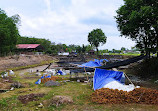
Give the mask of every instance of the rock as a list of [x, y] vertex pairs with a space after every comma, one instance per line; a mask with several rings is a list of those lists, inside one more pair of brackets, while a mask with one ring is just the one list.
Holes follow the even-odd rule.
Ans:
[[44, 84], [46, 87], [53, 86], [60, 86], [60, 83], [52, 80], [48, 81]]
[[157, 79], [154, 83], [158, 84], [158, 80]]
[[62, 82], [70, 82], [70, 80], [65, 80]]
[[44, 107], [42, 103], [41, 102], [38, 106], [38, 108], [40, 108]]
[[32, 89], [29, 89], [29, 91], [32, 91]]
[[44, 106], [48, 106], [50, 102], [50, 100], [46, 99], [48, 100], [45, 100], [42, 102]]
[[11, 84], [11, 87], [17, 88], [21, 88], [22, 86], [23, 85], [19, 82], [13, 82], [15, 83]]
[[10, 91], [11, 89], [11, 91], [14, 90], [14, 87], [11, 87]]

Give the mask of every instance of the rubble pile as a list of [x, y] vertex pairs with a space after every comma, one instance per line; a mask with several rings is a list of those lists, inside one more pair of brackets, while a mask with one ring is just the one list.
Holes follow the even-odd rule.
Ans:
[[53, 86], [60, 86], [60, 83], [52, 80], [48, 81], [44, 84], [46, 87]]
[[128, 104], [132, 103], [147, 104], [153, 104], [158, 105], [158, 90], [149, 89], [145, 88], [137, 88], [132, 91], [129, 92], [116, 89], [115, 90], [107, 88], [102, 88], [97, 90], [93, 93], [92, 93], [91, 97], [93, 102], [103, 104]]
[[62, 104], [68, 104], [73, 103], [73, 99], [71, 97], [67, 96], [62, 96], [59, 95], [55, 96], [51, 99], [50, 104], [50, 105], [54, 105], [59, 106]]
[[46, 82], [51, 80], [55, 81], [59, 81], [63, 79], [61, 77], [53, 76], [49, 77], [51, 78], [45, 78], [41, 79], [41, 83], [46, 83]]
[[26, 104], [31, 101], [35, 101], [39, 100], [39, 98], [44, 96], [46, 94], [41, 93], [43, 94], [35, 94], [31, 93], [33, 94], [23, 95], [19, 96], [18, 99], [19, 100], [24, 104]]

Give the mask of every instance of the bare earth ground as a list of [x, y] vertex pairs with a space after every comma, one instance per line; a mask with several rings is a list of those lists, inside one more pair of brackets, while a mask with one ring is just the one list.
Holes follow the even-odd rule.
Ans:
[[18, 67], [20, 66], [24, 66], [36, 64], [39, 64], [43, 61], [47, 61], [52, 60], [54, 59], [50, 56], [46, 55], [14, 55], [16, 56], [1, 57], [0, 58], [0, 71], [10, 68]]
[[[15, 81], [19, 82], [25, 87], [19, 88], [15, 88], [14, 90], [3, 93], [0, 93], [0, 111], [32, 111], [36, 110], [45, 111], [75, 111], [158, 111], [158, 106], [154, 105], [138, 104], [126, 104], [128, 105], [120, 104], [101, 104], [93, 103], [91, 100], [91, 95], [94, 91], [93, 92], [92, 88], [93, 87], [88, 84], [75, 82], [76, 81], [67, 82], [61, 85], [62, 86], [50, 87], [45, 87], [44, 84], [36, 85], [35, 83], [40, 77], [41, 76], [37, 76], [33, 73], [29, 73], [30, 69], [34, 71], [35, 70], [40, 69], [44, 69], [46, 65], [43, 65], [43, 66], [21, 70], [15, 71], [15, 76], [9, 78], [7, 82], [7, 79], [0, 78], [0, 88], [6, 89], [10, 89], [10, 84]], [[32, 65], [28, 63], [36, 64], [40, 63], [39, 61], [45, 60], [49, 60], [48, 57], [49, 56], [45, 56], [41, 57], [41, 56], [24, 57], [23, 56], [18, 59], [16, 57], [12, 57], [0, 58], [0, 68], [4, 68], [15, 67], [23, 65]], [[61, 104], [63, 105], [56, 107], [58, 106], [51, 105], [49, 100], [56, 95], [59, 96], [70, 96], [73, 100], [74, 102], [70, 104]], [[23, 104], [18, 98], [22, 96], [30, 95], [31, 94], [45, 94], [45, 96], [44, 97], [40, 97], [39, 100], [35, 101], [29, 101], [28, 104]], [[153, 85], [145, 86], [144, 85], [144, 83], [140, 82], [143, 84], [137, 84], [142, 87], [147, 87], [151, 88], [152, 86]], [[43, 106], [44, 107], [39, 107], [40, 102], [41, 104], [42, 102]], [[70, 75], [65, 75], [67, 76], [59, 76], [62, 77], [67, 77]], [[51, 58], [50, 58], [51, 61], [53, 59]], [[8, 65], [11, 64], [11, 66]], [[15, 63], [17, 62], [18, 64]]]

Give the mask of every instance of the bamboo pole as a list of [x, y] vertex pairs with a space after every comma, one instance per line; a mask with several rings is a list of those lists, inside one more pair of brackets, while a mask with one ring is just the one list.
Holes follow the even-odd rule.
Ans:
[[84, 70], [85, 72], [87, 77], [87, 81], [89, 81], [87, 73], [85, 68], [84, 66]]
[[[129, 81], [129, 82], [135, 86], [126, 74], [124, 73], [126, 77]], [[93, 67], [85, 66], [87, 67], [95, 69], [95, 67]], [[86, 72], [87, 79], [88, 81], [88, 77]], [[85, 73], [86, 71], [84, 66], [84, 68]], [[117, 69], [117, 71], [118, 71], [118, 70]]]
[[130, 83], [134, 85], [132, 82], [125, 73], [124, 74], [129, 81]]

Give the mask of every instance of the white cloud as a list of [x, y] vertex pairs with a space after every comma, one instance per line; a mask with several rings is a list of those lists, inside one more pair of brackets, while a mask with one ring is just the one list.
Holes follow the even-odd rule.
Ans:
[[44, 0], [45, 3], [47, 7], [48, 12], [49, 11], [51, 11], [51, 1], [49, 0]]
[[[116, 15], [116, 12], [115, 12], [118, 8], [123, 2], [122, 0], [60, 0], [62, 1], [56, 0], [44, 0], [44, 5], [48, 8], [44, 9], [43, 10], [40, 14], [34, 13], [34, 16], [27, 15], [17, 7], [8, 8], [7, 12], [10, 13], [18, 13], [21, 17], [21, 21], [22, 25], [20, 28], [20, 34], [25, 36], [34, 36], [38, 38], [45, 38], [57, 43], [74, 44], [80, 45], [84, 44], [88, 44], [87, 37], [89, 32], [96, 28], [101, 28], [107, 37], [107, 42], [105, 46], [100, 47], [101, 49], [105, 47], [106, 48], [112, 49], [113, 48], [117, 49], [123, 46], [128, 48], [133, 45], [134, 45], [134, 43], [124, 38], [118, 37], [119, 33], [115, 24], [114, 15]], [[93, 19], [94, 17], [99, 18], [101, 18], [101, 20], [113, 23], [114, 24], [109, 24], [105, 22], [104, 24], [97, 24], [97, 20], [95, 24], [87, 23], [81, 21], [91, 18]], [[30, 10], [28, 9], [22, 9], [25, 10]], [[31, 14], [31, 9], [30, 12]]]
[[119, 50], [123, 47], [125, 47], [129, 49], [131, 49], [132, 46], [135, 46], [135, 43], [128, 39], [123, 37], [111, 36], [107, 38], [107, 40], [106, 44], [100, 47], [100, 49], [109, 49], [110, 50], [115, 49]]

